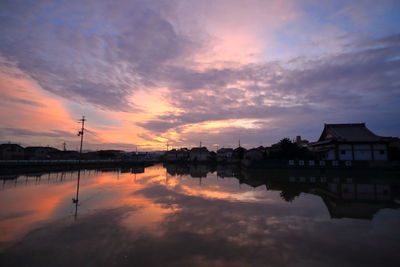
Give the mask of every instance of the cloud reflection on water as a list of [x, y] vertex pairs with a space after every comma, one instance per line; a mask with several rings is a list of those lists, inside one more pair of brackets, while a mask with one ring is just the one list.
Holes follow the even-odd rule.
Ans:
[[[14, 219], [23, 221], [31, 215], [18, 212], [18, 202], [7, 199], [11, 193], [19, 199], [34, 198], [40, 194], [42, 201], [46, 202], [58, 197], [57, 207], [50, 209], [45, 205], [38, 205], [34, 213], [47, 211], [48, 216], [40, 217], [34, 222], [28, 220], [20, 230], [29, 233], [4, 247], [1, 257], [8, 266], [14, 266], [28, 264], [41, 266], [46, 265], [69, 266], [73, 264], [83, 266], [185, 266], [189, 265], [198, 266], [210, 265], [217, 266], [338, 266], [395, 266], [397, 258], [396, 249], [400, 243], [398, 225], [400, 217], [397, 211], [383, 210], [376, 215], [373, 221], [348, 219], [332, 220], [319, 196], [303, 193], [291, 203], [282, 199], [279, 191], [268, 191], [263, 187], [253, 188], [244, 184], [239, 186], [238, 180], [233, 178], [222, 179], [211, 173], [199, 185], [199, 178], [192, 178], [188, 175], [178, 176], [169, 174], [160, 166], [154, 166], [139, 174], [108, 172], [87, 173], [83, 175], [78, 219], [75, 223], [68, 215], [69, 195], [73, 195], [74, 179], [59, 184], [43, 183], [37, 186], [7, 188], [1, 192], [0, 198], [9, 202], [14, 209], [14, 214], [21, 214]], [[44, 220], [48, 222], [37, 228], [32, 224]], [[2, 212], [2, 221], [13, 212]], [[63, 194], [59, 193], [59, 188], [65, 188]]]

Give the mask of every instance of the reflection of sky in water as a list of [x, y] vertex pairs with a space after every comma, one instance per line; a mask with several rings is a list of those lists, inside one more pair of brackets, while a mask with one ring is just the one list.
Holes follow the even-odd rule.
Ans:
[[[77, 221], [74, 221], [74, 206], [71, 200], [75, 195], [76, 173], [42, 175], [40, 179], [22, 177], [4, 182], [0, 194], [0, 225], [1, 257], [8, 266], [29, 264], [37, 265], [122, 266], [126, 265], [167, 266], [207, 265], [252, 266], [256, 265], [285, 266], [395, 266], [400, 259], [397, 252], [400, 247], [400, 213], [395, 209], [380, 209], [371, 220], [349, 219], [332, 219], [326, 205], [315, 188], [308, 193], [302, 193], [291, 202], [286, 202], [281, 196], [281, 190], [266, 190], [279, 186], [271, 184], [263, 185], [254, 188], [234, 178], [220, 178], [215, 173], [209, 173], [206, 178], [195, 178], [188, 175], [170, 175], [161, 165], [146, 168], [145, 173], [133, 173], [83, 171], [82, 174]], [[367, 205], [356, 206], [359, 212]]]

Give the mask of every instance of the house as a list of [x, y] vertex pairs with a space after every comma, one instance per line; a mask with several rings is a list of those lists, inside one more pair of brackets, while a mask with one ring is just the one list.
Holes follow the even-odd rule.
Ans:
[[227, 177], [232, 178], [230, 177], [235, 177], [235, 170], [236, 172], [238, 168], [241, 168], [237, 166], [239, 165], [234, 165], [230, 164], [228, 165], [224, 165], [218, 164], [216, 168], [217, 174], [217, 176], [223, 178]]
[[396, 194], [392, 185], [383, 183], [376, 184], [372, 183], [354, 184], [351, 183], [347, 184], [343, 184], [331, 183], [328, 189], [322, 189], [315, 190], [321, 197], [328, 210], [331, 218], [347, 218], [372, 220], [379, 211], [385, 209], [400, 209], [400, 204], [395, 202]]
[[309, 143], [309, 141], [305, 139], [302, 139], [301, 136], [296, 136], [295, 143], [296, 143], [298, 147], [307, 147], [307, 146]]
[[79, 159], [80, 155], [79, 152], [75, 151], [63, 151], [57, 150], [59, 151], [51, 152], [49, 155], [52, 160], [75, 160]]
[[21, 146], [17, 144], [12, 144], [8, 143], [10, 144], [1, 144], [0, 147], [0, 160], [19, 160], [24, 159], [24, 148]]
[[199, 162], [209, 161], [210, 159], [210, 153], [206, 147], [195, 147], [190, 150], [189, 160], [192, 162]]
[[189, 170], [189, 168], [187, 164], [181, 164], [180, 162], [176, 163], [166, 162], [164, 164], [164, 168], [166, 168], [168, 174], [175, 176], [176, 175], [186, 175], [190, 173]]
[[100, 159], [122, 159], [124, 156], [124, 151], [118, 150], [98, 150], [97, 153]]
[[151, 161], [155, 160], [154, 154], [153, 153], [145, 152], [122, 152], [122, 154], [123, 154], [121, 158], [117, 158], [120, 160], [129, 161], [138, 161], [142, 162], [147, 161]]
[[230, 162], [232, 161], [233, 149], [231, 148], [222, 148], [218, 150], [217, 151], [217, 162], [221, 163], [224, 162]]
[[25, 150], [25, 159], [42, 160], [51, 158], [50, 157], [50, 155], [51, 153], [59, 151], [58, 149], [52, 147], [32, 146], [30, 147], [26, 147]]
[[85, 153], [84, 154], [83, 152], [81, 156], [83, 160], [99, 160], [100, 158], [100, 156], [97, 151], [90, 151]]
[[273, 156], [281, 151], [281, 147], [279, 143], [275, 143], [277, 144], [274, 144], [268, 147], [269, 146], [265, 147], [264, 147], [267, 159], [268, 158], [273, 158]]
[[131, 172], [131, 173], [136, 174], [143, 173], [145, 172], [145, 168], [142, 166], [134, 166], [136, 167], [132, 167]]
[[207, 175], [211, 170], [211, 168], [209, 164], [190, 164], [189, 169], [189, 173], [191, 177], [196, 178], [200, 178], [207, 177]]
[[167, 161], [176, 161], [177, 159], [177, 150], [175, 149], [171, 149], [173, 150], [167, 151], [164, 155], [164, 159]]
[[243, 161], [242, 162], [245, 166], [249, 166], [253, 164], [254, 162], [261, 161], [264, 157], [265, 153], [265, 149], [261, 146], [259, 147], [250, 149], [245, 152]]
[[186, 148], [182, 148], [178, 150], [174, 149], [171, 150], [166, 152], [164, 156], [164, 159], [167, 161], [187, 161], [189, 157], [189, 150]]
[[388, 143], [389, 155], [389, 159], [392, 160], [400, 160], [400, 138], [394, 137], [385, 137], [384, 140]]
[[255, 161], [259, 161], [263, 159], [264, 153], [264, 149], [261, 147], [257, 148], [253, 148], [246, 151], [244, 157], [245, 160]]
[[325, 124], [323, 131], [318, 141], [308, 145], [308, 148], [319, 155], [321, 159], [332, 160], [388, 160], [388, 148], [387, 143], [384, 138], [375, 134], [368, 129], [364, 123], [356, 123], [352, 124]]
[[189, 150], [186, 148], [182, 148], [178, 150], [177, 149], [176, 155], [177, 159], [181, 161], [187, 161], [187, 160], [189, 157]]
[[233, 152], [232, 157], [234, 162], [241, 162], [241, 161], [244, 157], [245, 154], [247, 150], [244, 148], [240, 146], [233, 150]]
[[153, 151], [151, 152], [146, 152], [146, 160], [155, 161], [159, 161], [165, 153], [165, 151]]

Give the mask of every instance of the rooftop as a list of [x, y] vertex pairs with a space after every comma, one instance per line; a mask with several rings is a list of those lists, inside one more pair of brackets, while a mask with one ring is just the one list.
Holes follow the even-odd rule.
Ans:
[[328, 140], [335, 140], [355, 142], [371, 142], [382, 141], [382, 137], [379, 136], [370, 131], [366, 126], [365, 123], [354, 123], [350, 124], [326, 124], [320, 138], [318, 142]]
[[17, 144], [14, 144], [9, 143], [5, 144], [0, 144], [0, 149], [11, 148], [13, 149], [18, 148], [23, 148], [23, 147]]

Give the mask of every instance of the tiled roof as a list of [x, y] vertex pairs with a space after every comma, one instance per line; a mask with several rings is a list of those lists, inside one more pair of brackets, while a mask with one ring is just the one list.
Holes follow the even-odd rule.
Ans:
[[233, 152], [233, 148], [221, 148], [216, 152], [221, 153]]
[[355, 124], [326, 124], [323, 132], [319, 140], [319, 141], [330, 140], [336, 140], [352, 142], [372, 142], [381, 141], [382, 137], [376, 135], [372, 132], [366, 127], [365, 123], [357, 123]]
[[193, 148], [189, 151], [192, 152], [200, 152], [202, 153], [207, 152], [207, 153], [209, 152], [207, 148], [205, 147], [196, 147], [194, 148]]

